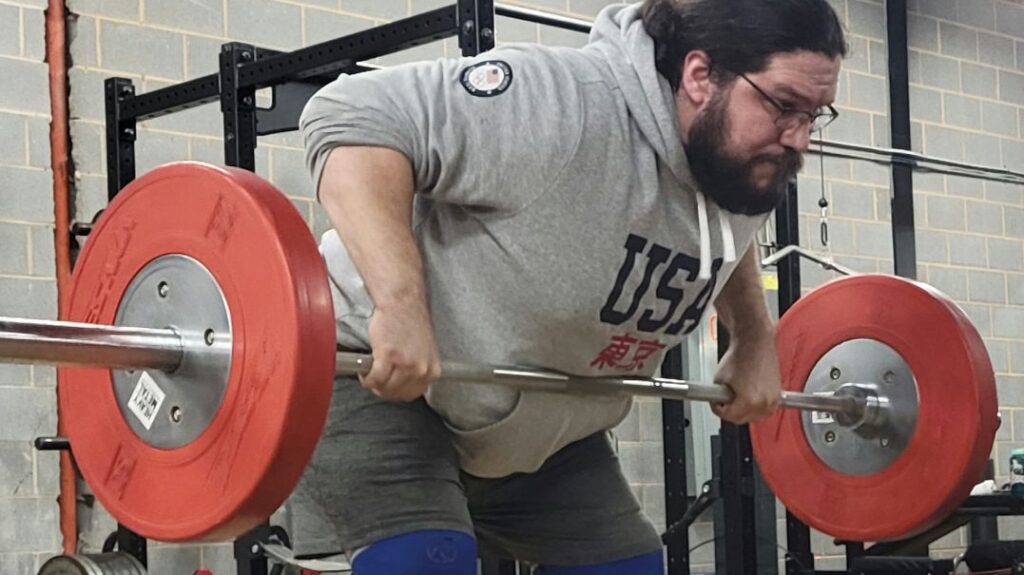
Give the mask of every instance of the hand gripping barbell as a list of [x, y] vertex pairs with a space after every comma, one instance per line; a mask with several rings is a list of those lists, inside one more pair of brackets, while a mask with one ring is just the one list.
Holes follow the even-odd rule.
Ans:
[[[108, 206], [78, 259], [65, 316], [69, 322], [0, 318], [0, 361], [59, 364], [59, 401], [77, 465], [101, 502], [119, 522], [146, 537], [167, 541], [228, 539], [244, 533], [267, 518], [291, 494], [324, 428], [334, 375], [367, 373], [371, 356], [337, 352], [333, 310], [325, 267], [307, 226], [289, 201], [271, 185], [248, 171], [190, 163], [161, 166], [127, 186]], [[882, 275], [862, 275], [830, 282], [804, 297], [779, 322], [776, 337], [784, 383], [783, 410], [751, 427], [758, 464], [770, 487], [790, 511], [818, 530], [849, 540], [883, 540], [919, 532], [941, 521], [964, 499], [983, 471], [998, 424], [994, 376], [983, 342], [963, 312], [951, 300], [924, 284]], [[733, 399], [728, 387], [661, 378], [577, 377], [552, 372], [445, 362], [441, 378], [544, 392], [641, 395], [727, 403]]]

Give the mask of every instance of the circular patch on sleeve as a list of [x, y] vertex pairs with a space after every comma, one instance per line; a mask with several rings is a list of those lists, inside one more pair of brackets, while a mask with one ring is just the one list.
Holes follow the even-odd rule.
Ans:
[[512, 70], [508, 63], [498, 60], [491, 60], [478, 63], [463, 69], [460, 79], [461, 83], [470, 94], [480, 97], [492, 97], [503, 93], [508, 89], [513, 77]]

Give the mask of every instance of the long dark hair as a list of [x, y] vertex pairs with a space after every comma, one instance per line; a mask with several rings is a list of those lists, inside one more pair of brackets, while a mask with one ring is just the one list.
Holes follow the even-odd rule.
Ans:
[[839, 18], [826, 0], [645, 0], [642, 15], [646, 31], [654, 39], [656, 68], [669, 82], [674, 92], [679, 89], [681, 64], [691, 51], [702, 50], [708, 54], [717, 73], [754, 73], [764, 69], [772, 55], [785, 52], [810, 51], [833, 57], [847, 55], [845, 36]]

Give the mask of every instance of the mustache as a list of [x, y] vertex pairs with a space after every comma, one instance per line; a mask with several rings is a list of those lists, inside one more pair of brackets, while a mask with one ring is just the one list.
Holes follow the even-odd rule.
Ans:
[[752, 166], [763, 162], [772, 164], [778, 169], [780, 173], [794, 175], [802, 169], [804, 160], [803, 155], [793, 150], [787, 150], [780, 154], [760, 154], [749, 160], [748, 165]]

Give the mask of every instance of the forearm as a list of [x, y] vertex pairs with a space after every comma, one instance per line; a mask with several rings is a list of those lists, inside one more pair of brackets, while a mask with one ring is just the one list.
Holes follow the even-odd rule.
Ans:
[[422, 260], [411, 229], [412, 205], [414, 187], [411, 164], [405, 156], [390, 149], [365, 147], [338, 147], [332, 151], [325, 165], [320, 182], [319, 195], [320, 201], [365, 283], [367, 291], [377, 308], [384, 309], [398, 305], [426, 305]]
[[770, 336], [773, 332], [773, 323], [766, 302], [761, 277], [760, 264], [757, 258], [757, 245], [752, 244], [737, 266], [730, 278], [717, 297], [715, 305], [720, 320], [734, 339], [744, 339]]

